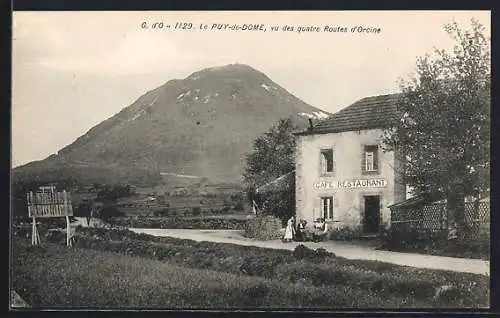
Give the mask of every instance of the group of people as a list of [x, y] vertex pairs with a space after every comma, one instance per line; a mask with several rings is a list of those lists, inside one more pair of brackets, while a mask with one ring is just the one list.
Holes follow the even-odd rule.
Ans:
[[[296, 219], [293, 215], [287, 222], [287, 225], [285, 229], [285, 233], [283, 238], [283, 242], [300, 241], [305, 241], [309, 240], [309, 236], [306, 230], [307, 221], [301, 219], [297, 224]], [[311, 237], [313, 241], [318, 242], [324, 240], [328, 231], [327, 223], [324, 223], [322, 230], [319, 232], [315, 232], [311, 233]]]
[[297, 223], [295, 217], [293, 216], [287, 221], [287, 225], [285, 229], [285, 233], [283, 239], [284, 242], [299, 241], [303, 241], [304, 239], [306, 221], [302, 220], [301, 221]]

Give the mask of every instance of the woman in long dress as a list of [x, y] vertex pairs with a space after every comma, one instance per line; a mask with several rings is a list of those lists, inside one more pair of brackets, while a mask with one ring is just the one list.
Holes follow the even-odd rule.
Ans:
[[285, 229], [284, 242], [291, 242], [293, 238], [295, 229], [294, 228], [294, 218], [293, 216], [287, 221], [287, 225]]

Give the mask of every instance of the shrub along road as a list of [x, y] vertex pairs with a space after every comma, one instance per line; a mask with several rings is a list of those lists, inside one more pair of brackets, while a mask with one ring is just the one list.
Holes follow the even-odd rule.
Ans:
[[172, 237], [186, 239], [191, 239], [197, 241], [204, 241], [235, 244], [268, 248], [293, 250], [297, 245], [302, 244], [310, 248], [323, 248], [339, 256], [351, 259], [358, 259], [378, 261], [413, 267], [422, 268], [446, 270], [460, 272], [486, 275], [490, 276], [490, 265], [489, 261], [473, 259], [457, 258], [418, 254], [376, 250], [365, 246], [361, 246], [349, 243], [329, 241], [319, 243], [307, 242], [303, 243], [301, 242], [283, 243], [279, 240], [265, 241], [259, 241], [243, 237], [242, 231], [234, 230], [198, 230], [176, 229], [144, 229], [130, 228], [131, 231], [157, 236]]

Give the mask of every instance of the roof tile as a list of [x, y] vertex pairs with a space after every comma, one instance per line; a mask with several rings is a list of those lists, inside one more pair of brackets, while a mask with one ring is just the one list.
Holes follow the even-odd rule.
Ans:
[[302, 134], [331, 133], [346, 131], [356, 131], [360, 130], [382, 128], [394, 120], [397, 113], [397, 105], [399, 94], [384, 95], [368, 97], [362, 99], [321, 121], [311, 129], [297, 134]]

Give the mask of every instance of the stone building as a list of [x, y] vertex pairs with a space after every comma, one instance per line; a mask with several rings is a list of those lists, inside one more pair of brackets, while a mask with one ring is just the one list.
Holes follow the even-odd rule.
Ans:
[[304, 219], [310, 224], [322, 217], [332, 228], [345, 227], [360, 230], [365, 234], [377, 234], [382, 226], [388, 227], [390, 223], [390, 205], [406, 199], [406, 186], [402, 183], [400, 162], [397, 158], [399, 154], [392, 152], [384, 152], [381, 143], [383, 127], [395, 119], [397, 94], [364, 98], [345, 108], [306, 130], [296, 133], [297, 151], [295, 177], [297, 219]]

